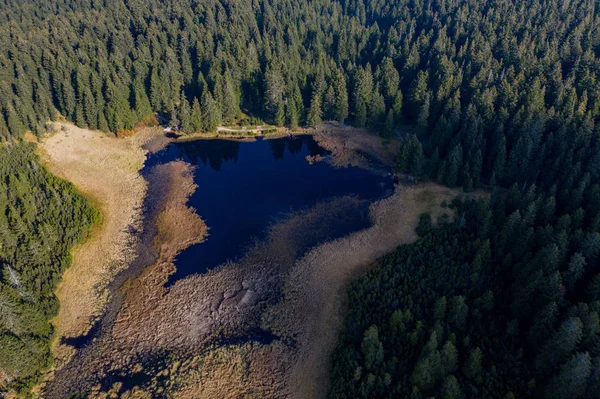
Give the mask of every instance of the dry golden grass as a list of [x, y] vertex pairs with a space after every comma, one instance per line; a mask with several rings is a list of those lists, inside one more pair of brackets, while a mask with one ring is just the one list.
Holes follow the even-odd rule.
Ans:
[[[153, 243], [158, 260], [127, 285], [124, 301], [109, 332], [99, 338], [90, 356], [72, 370], [58, 384], [80, 381], [84, 373], [92, 384], [107, 371], [135, 371], [138, 360], [150, 355], [170, 352], [178, 359], [157, 372], [146, 392], [139, 388], [123, 393], [117, 383], [108, 394], [96, 386], [91, 396], [100, 398], [121, 396], [131, 398], [170, 396], [177, 398], [276, 398], [283, 397], [316, 398], [324, 396], [327, 390], [329, 358], [342, 323], [346, 288], [351, 280], [370, 268], [378, 258], [394, 250], [397, 246], [418, 239], [414, 229], [422, 212], [430, 212], [434, 221], [446, 210], [439, 205], [460, 193], [432, 183], [399, 188], [394, 195], [370, 205], [371, 227], [314, 247], [300, 259], [296, 260], [308, 233], [319, 237], [319, 229], [332, 220], [336, 223], [358, 211], [356, 200], [340, 199], [321, 205], [273, 226], [264, 242], [257, 243], [239, 263], [222, 266], [201, 275], [190, 275], [166, 289], [163, 285], [174, 269], [173, 257], [184, 248], [203, 239], [207, 228], [197, 214], [185, 204], [195, 189], [190, 165], [178, 161], [156, 167], [148, 176], [156, 202], [150, 203], [147, 215], [156, 230]], [[84, 257], [76, 267], [80, 274], [87, 266], [99, 272], [103, 265], [93, 263], [94, 256], [104, 255], [97, 246], [105, 243], [109, 249], [121, 248], [119, 242], [101, 240], [107, 229], [107, 215], [133, 215], [133, 222], [138, 221], [139, 211], [129, 197], [132, 184], [123, 185], [130, 173], [140, 178], [135, 164], [120, 161], [118, 154], [137, 156], [147, 150], [162, 148], [169, 140], [156, 140], [155, 132], [118, 140], [96, 133], [68, 127], [66, 131], [47, 139], [42, 146], [53, 163], [62, 166], [54, 172], [72, 181], [85, 193], [97, 199], [105, 220], [90, 242], [96, 241], [96, 250], [75, 250], [75, 260]], [[361, 130], [328, 125], [314, 133], [319, 143], [332, 152], [333, 163], [342, 166], [349, 164], [368, 167], [363, 154], [389, 165], [394, 163], [394, 144]], [[252, 327], [262, 327], [283, 337], [269, 344], [247, 343], [224, 346], [206, 346], [218, 336], [243, 336]], [[67, 277], [61, 287], [61, 301], [77, 311], [83, 309], [72, 296], [86, 293], [73, 286], [78, 276]], [[85, 326], [69, 312], [57, 318], [58, 326]], [[154, 383], [168, 376], [167, 387]], [[285, 338], [294, 337], [295, 345], [287, 345]], [[96, 273], [96, 281], [103, 281], [104, 274]], [[123, 214], [122, 206], [135, 212]], [[80, 164], [85, 170], [70, 171]], [[110, 171], [103, 176], [98, 175], [101, 169]], [[74, 140], [74, 132], [84, 136]], [[89, 296], [96, 305], [98, 297]]]
[[[168, 322], [169, 318], [157, 310], [168, 290], [164, 286], [170, 274], [176, 270], [173, 261], [178, 253], [189, 246], [202, 241], [206, 235], [208, 230], [206, 225], [193, 209], [187, 206], [188, 197], [198, 188], [193, 182], [192, 166], [182, 161], [175, 161], [153, 167], [149, 174], [150, 183], [156, 203], [149, 205], [149, 215], [155, 215], [156, 233], [153, 242], [153, 248], [159, 255], [154, 264], [146, 268], [139, 277], [128, 285], [126, 298], [113, 329], [111, 338], [122, 345], [126, 344], [135, 351], [151, 349], [156, 343], [174, 336], [170, 333], [175, 326]], [[177, 313], [175, 309], [170, 309], [171, 315]], [[173, 323], [177, 323], [177, 319], [173, 319]]]
[[282, 398], [288, 397], [289, 393], [274, 381], [282, 378], [281, 359], [287, 354], [287, 348], [282, 343], [275, 343], [271, 345], [264, 345], [247, 343], [240, 346], [232, 346], [220, 347], [196, 358], [181, 371], [186, 373], [186, 380], [179, 389], [172, 393], [174, 399], [197, 399]]
[[[193, 167], [181, 160], [154, 166], [146, 176], [153, 194], [145, 204], [146, 230], [136, 247], [139, 256], [129, 267], [125, 276], [131, 276], [116, 293], [106, 310], [112, 316], [106, 316], [110, 325], [88, 347], [84, 348], [64, 367], [53, 376], [49, 375], [43, 388], [46, 397], [57, 398], [66, 397], [72, 389], [91, 390], [90, 397], [113, 397], [90, 385], [89, 381], [97, 382], [105, 370], [119, 370], [126, 365], [130, 366], [136, 354], [150, 351], [157, 346], [157, 340], [164, 345], [171, 338], [164, 333], [174, 326], [156, 306], [168, 290], [163, 286], [174, 269], [173, 258], [179, 251], [189, 245], [202, 241], [207, 231], [206, 226], [192, 208], [186, 207], [187, 199], [196, 189], [193, 179]], [[128, 397], [144, 397], [137, 392]], [[146, 267], [137, 276], [138, 267]], [[110, 389], [118, 392], [118, 385]], [[118, 279], [123, 279], [123, 275], [119, 275]]]
[[342, 125], [336, 122], [329, 122], [320, 125], [312, 131], [315, 139], [322, 147], [332, 152], [332, 163], [337, 166], [344, 167], [349, 165], [368, 168], [370, 163], [366, 156], [373, 158], [386, 165], [394, 165], [399, 141], [396, 139], [385, 140], [379, 136], [364, 129], [360, 129]]
[[[56, 326], [57, 337], [71, 337], [80, 335], [89, 329], [94, 318], [100, 314], [108, 297], [107, 286], [111, 279], [135, 257], [135, 236], [132, 232], [141, 227], [142, 216], [141, 210], [146, 190], [146, 183], [139, 173], [145, 159], [145, 152], [132, 138], [120, 139], [100, 132], [81, 129], [69, 124], [55, 123], [56, 133], [44, 138], [38, 148], [44, 165], [54, 174], [73, 183], [86, 197], [90, 198], [101, 214], [101, 221], [93, 230], [88, 240], [73, 249], [73, 264], [65, 272], [57, 290], [57, 295], [61, 305], [59, 313], [52, 323]], [[70, 349], [59, 345], [55, 347], [56, 355], [69, 355]]]
[[421, 212], [430, 212], [434, 221], [446, 210], [439, 206], [444, 200], [448, 201], [460, 194], [459, 190], [453, 190], [431, 183], [416, 186], [401, 187], [390, 197], [373, 204], [370, 211], [374, 226], [340, 239], [326, 243], [313, 249], [299, 261], [290, 274], [287, 287], [289, 294], [280, 306], [279, 313], [281, 322], [298, 329], [292, 333], [297, 337], [298, 357], [289, 374], [289, 383], [293, 398], [315, 398], [324, 397], [328, 388], [329, 357], [337, 342], [337, 337], [344, 317], [343, 307], [349, 282], [370, 268], [378, 258], [392, 251], [399, 245], [414, 242], [418, 237], [415, 232]]

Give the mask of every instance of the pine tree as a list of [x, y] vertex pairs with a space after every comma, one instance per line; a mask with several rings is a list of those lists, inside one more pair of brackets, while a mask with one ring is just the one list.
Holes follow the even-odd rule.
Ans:
[[370, 127], [374, 128], [378, 128], [385, 117], [385, 103], [383, 95], [381, 95], [377, 89], [373, 93], [371, 102], [368, 108], [368, 123]]
[[181, 132], [182, 130], [181, 126], [181, 122], [179, 118], [179, 113], [177, 109], [175, 107], [173, 104], [169, 110], [169, 125], [173, 130], [174, 131]]
[[473, 379], [480, 375], [482, 366], [482, 350], [478, 347], [471, 350], [468, 358], [463, 368], [463, 374], [469, 378]]
[[180, 96], [180, 100], [178, 108], [178, 114], [181, 126], [181, 132], [185, 134], [189, 134], [194, 132], [191, 120], [191, 109], [188, 101], [183, 91], [182, 91]]
[[335, 103], [334, 110], [335, 108], [334, 118], [343, 124], [345, 119], [348, 117], [348, 95], [346, 85], [346, 81], [344, 75], [342, 71], [338, 71], [335, 80]]
[[584, 256], [579, 253], [575, 253], [571, 258], [568, 269], [563, 272], [563, 280], [567, 289], [571, 291], [574, 289], [576, 283], [583, 274], [585, 270], [586, 261]]
[[162, 84], [159, 75], [158, 71], [158, 67], [153, 66], [151, 71], [150, 80], [150, 98], [151, 104], [153, 109], [157, 110], [161, 110], [163, 106], [163, 101]]
[[381, 63], [381, 80], [382, 92], [387, 101], [391, 102], [397, 94], [399, 86], [400, 80], [400, 75], [395, 67], [394, 67], [392, 59], [388, 57], [384, 57]]
[[600, 274], [598, 274], [592, 278], [587, 288], [586, 289], [586, 295], [589, 299], [591, 301], [596, 301], [600, 300]]
[[451, 298], [449, 305], [449, 312], [448, 321], [452, 327], [456, 330], [461, 331], [465, 328], [467, 320], [469, 307], [466, 303], [464, 296], [455, 296]]
[[421, 134], [426, 134], [428, 130], [429, 124], [430, 106], [430, 94], [428, 91], [425, 96], [421, 105], [419, 113], [417, 119], [417, 127]]
[[414, 141], [413, 147], [413, 151], [408, 169], [410, 174], [414, 176], [421, 176], [423, 172], [424, 155], [421, 143], [418, 140], [414, 135], [412, 140]]
[[356, 115], [355, 116], [354, 125], [358, 127], [365, 127], [367, 120], [367, 106], [365, 102], [361, 101], [357, 107]]
[[395, 112], [394, 113], [397, 122], [399, 121], [402, 115], [403, 102], [403, 98], [402, 91], [399, 89], [394, 97], [391, 109]]
[[98, 110], [96, 106], [96, 102], [90, 88], [85, 88], [83, 96], [83, 107], [86, 121], [87, 125], [92, 129], [98, 129]]
[[462, 395], [460, 386], [455, 376], [449, 374], [444, 380], [441, 390], [441, 399], [460, 399], [463, 397]]
[[292, 130], [296, 130], [298, 128], [299, 122], [299, 117], [297, 107], [294, 100], [290, 99], [287, 104], [286, 109], [286, 116], [287, 122]]
[[390, 109], [387, 114], [384, 126], [382, 132], [382, 136], [385, 138], [389, 138], [393, 136], [394, 130], [394, 126], [395, 122], [394, 113], [393, 109]]
[[442, 374], [446, 375], [454, 372], [457, 370], [458, 358], [458, 352], [455, 346], [451, 341], [447, 341], [444, 345], [441, 352], [442, 366]]
[[82, 102], [78, 100], [75, 109], [75, 116], [74, 120], [77, 126], [82, 127], [87, 127], [87, 123], [84, 114], [84, 110]]
[[312, 96], [307, 118], [307, 124], [312, 127], [319, 125], [322, 121], [321, 116], [322, 118], [321, 98], [320, 94], [316, 91], [315, 91]]
[[419, 71], [417, 75], [417, 79], [413, 80], [409, 94], [410, 110], [412, 115], [420, 116], [423, 112], [423, 103], [426, 99], [429, 75], [429, 72]]
[[561, 325], [559, 330], [552, 335], [552, 336], [540, 350], [535, 359], [534, 364], [537, 370], [541, 373], [545, 373], [561, 363], [569, 357], [580, 341], [582, 336], [582, 324], [580, 318], [571, 318], [566, 319]]
[[506, 137], [502, 134], [498, 140], [494, 149], [494, 153], [493, 174], [495, 177], [497, 183], [501, 182], [504, 176], [506, 161]]
[[230, 122], [238, 118], [240, 113], [239, 98], [230, 70], [226, 70], [224, 77], [221, 81], [222, 87], [221, 91], [222, 93], [222, 100], [221, 107], [224, 120]]
[[324, 97], [324, 115], [326, 120], [333, 120], [337, 119], [336, 116], [336, 109], [335, 111], [336, 103], [336, 97], [334, 87], [330, 85], [325, 92]]
[[441, 173], [443, 173], [443, 183], [447, 184], [448, 186], [453, 187], [457, 185], [458, 179], [458, 174], [462, 166], [462, 161], [463, 155], [462, 146], [459, 144], [451, 151], [448, 157], [444, 162], [444, 166], [441, 170]]
[[532, 347], [537, 348], [551, 336], [556, 323], [558, 319], [559, 311], [556, 303], [552, 302], [543, 308], [534, 316], [529, 333], [529, 342]]
[[439, 156], [439, 152], [438, 147], [436, 147], [429, 161], [429, 174], [428, 172], [429, 177], [433, 178], [437, 177], [439, 170], [439, 165], [440, 161]]
[[478, 149], [473, 158], [470, 174], [472, 176], [473, 182], [472, 186], [475, 188], [479, 188], [481, 184], [480, 177], [482, 172], [483, 162], [483, 157], [480, 149]]
[[561, 367], [559, 372], [551, 381], [545, 391], [544, 398], [551, 399], [569, 398], [576, 399], [584, 397], [588, 380], [592, 370], [592, 362], [589, 353], [576, 353]]
[[118, 131], [132, 129], [135, 123], [135, 119], [130, 108], [128, 98], [129, 91], [122, 87], [120, 88], [111, 83], [107, 83], [107, 102], [106, 117], [110, 131], [117, 133]]
[[361, 350], [364, 358], [364, 362], [367, 370], [372, 370], [382, 362], [384, 357], [383, 346], [379, 339], [378, 330], [377, 326], [373, 325], [365, 331], [361, 345]]
[[274, 119], [274, 124], [277, 126], [283, 126], [285, 122], [285, 107], [283, 102], [280, 102], [277, 107], [277, 108]]
[[216, 131], [218, 126], [219, 126], [221, 113], [215, 101], [212, 96], [207, 89], [202, 95], [201, 104], [202, 113], [203, 131], [206, 132], [212, 132]]
[[191, 110], [190, 119], [190, 126], [192, 132], [201, 132], [204, 127], [202, 116], [202, 110], [199, 102], [197, 97], [194, 97]]
[[152, 107], [146, 93], [146, 90], [141, 79], [136, 79], [133, 84], [134, 102], [134, 107], [136, 115], [138, 120], [142, 120], [146, 117], [152, 115]]

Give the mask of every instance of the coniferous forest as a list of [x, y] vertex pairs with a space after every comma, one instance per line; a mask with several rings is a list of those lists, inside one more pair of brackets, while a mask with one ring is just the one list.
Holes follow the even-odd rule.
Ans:
[[14, 388], [25, 388], [38, 379], [40, 370], [49, 365], [50, 355], [49, 348], [52, 330], [49, 320], [57, 314], [59, 304], [53, 292], [61, 274], [70, 262], [70, 248], [82, 238], [83, 231], [97, 220], [98, 216], [85, 198], [78, 194], [70, 184], [55, 177], [41, 167], [30, 145], [20, 144], [0, 148], [0, 266], [0, 369], [13, 379]]
[[282, 127], [314, 126], [325, 120], [336, 120], [390, 137], [403, 132], [397, 170], [470, 191], [481, 188], [491, 192], [490, 198], [450, 204], [456, 221], [442, 221], [435, 229], [425, 214], [418, 229], [422, 239], [383, 258], [381, 267], [358, 279], [349, 290], [349, 314], [333, 359], [331, 398], [426, 397], [498, 397], [597, 398], [600, 394], [600, 133], [600, 16], [594, 0], [261, 0], [102, 0], [3, 0], [0, 7], [0, 135], [5, 144], [0, 153], [0, 367], [18, 376], [16, 384], [23, 384], [48, 363], [49, 319], [57, 309], [52, 290], [68, 259], [68, 249], [96, 217], [87, 203], [69, 186], [43, 171], [28, 145], [16, 143], [26, 130], [42, 135], [47, 121], [62, 116], [82, 127], [114, 132], [132, 129], [158, 112], [182, 133], [207, 132], [248, 115]]

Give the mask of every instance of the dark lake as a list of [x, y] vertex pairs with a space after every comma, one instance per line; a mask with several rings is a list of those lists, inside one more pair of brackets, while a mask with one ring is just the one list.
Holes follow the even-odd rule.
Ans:
[[[176, 259], [177, 273], [171, 277], [170, 282], [192, 273], [202, 273], [227, 261], [238, 259], [253, 241], [263, 237], [268, 226], [291, 212], [304, 209], [332, 197], [344, 195], [353, 195], [361, 199], [374, 200], [389, 194], [393, 184], [388, 172], [383, 168], [377, 173], [355, 167], [335, 168], [325, 161], [311, 164], [305, 159], [309, 155], [328, 155], [309, 135], [298, 137], [247, 142], [224, 140], [202, 140], [173, 143], [164, 150], [148, 158], [146, 167], [181, 159], [195, 165], [194, 179], [198, 187], [188, 202], [203, 219], [209, 228], [209, 234], [205, 242], [188, 247]], [[352, 226], [343, 231], [332, 231], [329, 238], [347, 234], [352, 230], [367, 226]]]

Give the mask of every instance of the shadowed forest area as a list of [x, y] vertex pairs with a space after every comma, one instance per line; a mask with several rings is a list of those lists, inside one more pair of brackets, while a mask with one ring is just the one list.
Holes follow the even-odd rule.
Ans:
[[71, 247], [82, 238], [83, 231], [95, 222], [98, 216], [87, 200], [76, 192], [71, 184], [57, 178], [40, 166], [31, 145], [0, 147], [0, 180], [2, 187], [0, 194], [0, 262], [2, 267], [0, 289], [0, 375], [4, 383], [10, 382], [14, 388], [26, 387], [38, 379], [40, 370], [49, 365], [50, 341], [53, 329], [48, 321], [57, 314], [59, 304], [53, 292], [62, 273], [69, 264]]
[[600, 133], [597, 123], [600, 112], [600, 20], [597, 2], [588, 0], [478, 0], [267, 0], [263, 1], [127, 0], [25, 0], [0, 3], [0, 172], [0, 386], [4, 389], [24, 387], [48, 364], [49, 317], [56, 312], [55, 285], [68, 260], [68, 251], [96, 215], [72, 187], [43, 171], [27, 145], [18, 142], [27, 129], [42, 136], [48, 120], [61, 116], [83, 127], [117, 133], [150, 121], [157, 111], [180, 133], [210, 132], [250, 116], [281, 127], [316, 126], [323, 120], [335, 120], [375, 130], [384, 138], [401, 136], [397, 170], [467, 191], [484, 187], [492, 192], [491, 198], [457, 204], [456, 219], [432, 229], [425, 215], [419, 230], [423, 237], [413, 245], [401, 247], [349, 289], [349, 315], [333, 360], [331, 397], [499, 397], [595, 398], [600, 390]]

